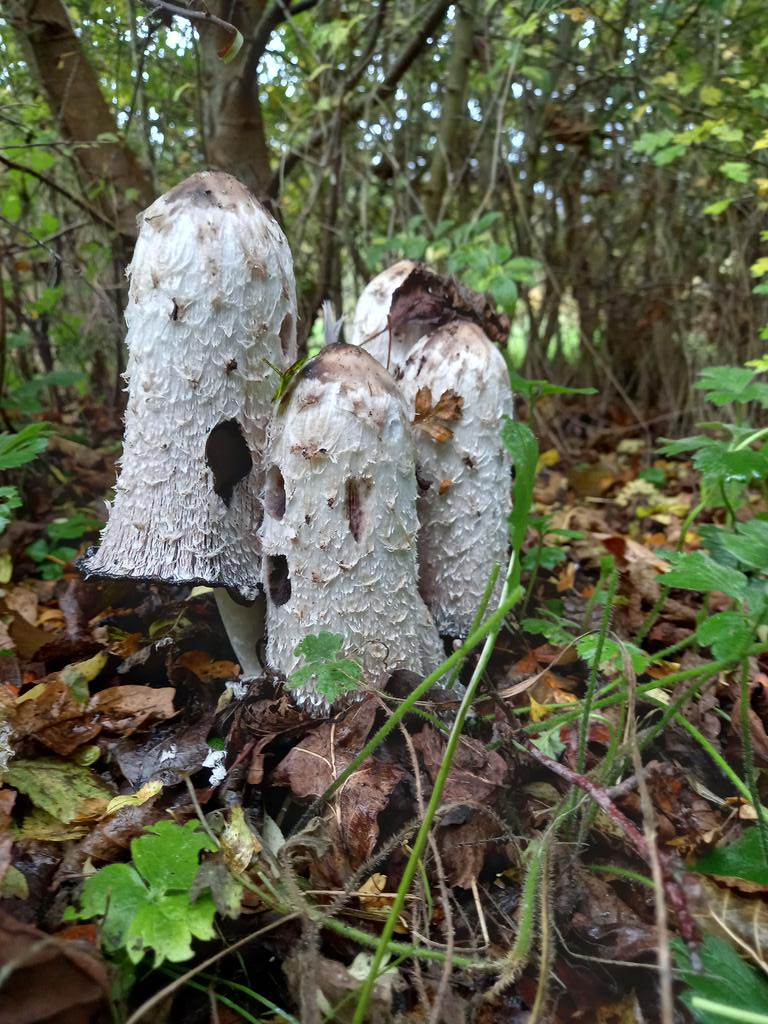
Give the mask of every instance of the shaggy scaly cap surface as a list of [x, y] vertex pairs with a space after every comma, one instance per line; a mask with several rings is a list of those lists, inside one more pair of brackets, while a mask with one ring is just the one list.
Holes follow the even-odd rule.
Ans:
[[[345, 651], [362, 660], [368, 681], [380, 686], [394, 669], [403, 668], [426, 674], [439, 665], [444, 657], [437, 632], [417, 589], [417, 540], [416, 484], [413, 446], [402, 397], [390, 376], [363, 350], [347, 345], [335, 345], [325, 348], [304, 370], [274, 422], [268, 447], [263, 538], [268, 640], [267, 662], [287, 676], [300, 664], [293, 651], [304, 636], [326, 631], [343, 635]], [[311, 710], [326, 711], [324, 699], [309, 688], [293, 692], [298, 702]]]
[[424, 431], [416, 428], [416, 462], [422, 490], [419, 499], [419, 541], [420, 589], [441, 634], [457, 637], [467, 636], [494, 564], [506, 566], [508, 547], [508, 517], [511, 511], [511, 468], [509, 455], [499, 438], [503, 415], [512, 416], [513, 404], [508, 372], [502, 355], [479, 327], [461, 319], [436, 330], [413, 345], [405, 365], [402, 387], [413, 419], [417, 391], [428, 386], [435, 404], [446, 390], [453, 390], [464, 399], [461, 418], [450, 424], [454, 437], [438, 443]]
[[130, 271], [131, 285], [126, 315], [129, 356], [126, 376], [129, 391], [123, 453], [114, 503], [98, 550], [83, 561], [88, 575], [147, 578], [177, 583], [196, 582], [233, 588], [249, 600], [257, 594], [260, 578], [260, 550], [256, 531], [261, 520], [262, 454], [277, 376], [267, 363], [284, 368], [295, 360], [295, 294], [291, 253], [280, 227], [247, 190], [230, 175], [208, 172], [194, 175], [161, 197], [144, 213]]

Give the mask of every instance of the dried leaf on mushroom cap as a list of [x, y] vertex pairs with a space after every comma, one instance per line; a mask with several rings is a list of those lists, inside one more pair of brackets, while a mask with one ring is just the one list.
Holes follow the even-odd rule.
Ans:
[[[502, 354], [475, 323], [460, 319], [440, 327], [414, 344], [405, 366], [401, 385], [412, 413], [420, 493], [418, 503], [420, 524], [419, 541], [420, 590], [442, 635], [464, 637], [469, 630], [494, 564], [505, 565], [508, 545], [507, 519], [511, 510], [511, 469], [509, 456], [499, 437], [503, 417], [512, 415], [512, 397], [507, 369]], [[432, 406], [433, 395], [442, 397]]]
[[479, 325], [488, 337], [501, 344], [506, 344], [510, 327], [508, 317], [498, 313], [489, 298], [467, 288], [454, 277], [440, 274], [421, 263], [404, 260], [391, 266], [369, 282], [360, 297], [355, 313], [351, 343], [365, 348], [398, 378], [411, 347], [426, 333], [459, 317]]

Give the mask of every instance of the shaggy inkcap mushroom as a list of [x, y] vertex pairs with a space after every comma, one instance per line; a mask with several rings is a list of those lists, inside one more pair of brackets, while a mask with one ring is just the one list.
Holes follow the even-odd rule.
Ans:
[[405, 365], [402, 385], [414, 422], [419, 483], [419, 539], [420, 589], [441, 634], [460, 638], [468, 634], [493, 566], [505, 566], [508, 548], [508, 517], [511, 511], [511, 469], [509, 455], [499, 438], [503, 415], [512, 416], [513, 405], [508, 372], [502, 355], [478, 326], [466, 320], [456, 320], [427, 335], [412, 348]]
[[[443, 654], [438, 634], [417, 588], [417, 491], [413, 447], [404, 402], [393, 380], [372, 357], [359, 348], [337, 343], [324, 349], [300, 373], [273, 420], [266, 458], [265, 512], [263, 528], [264, 580], [267, 599], [267, 663], [287, 676], [300, 664], [294, 649], [306, 635], [325, 631], [343, 635], [345, 651], [359, 657], [371, 682], [380, 686], [397, 667], [427, 674], [441, 663]], [[327, 711], [325, 699], [309, 687], [294, 691], [298, 703], [314, 711]]]
[[350, 340], [351, 344], [365, 348], [377, 361], [394, 373], [402, 366], [410, 348], [423, 332], [419, 326], [407, 326], [403, 329], [390, 332], [388, 319], [394, 294], [416, 268], [417, 264], [408, 260], [401, 260], [372, 279], [361, 294], [356, 307]]
[[[277, 378], [274, 368], [287, 368], [295, 359], [296, 310], [292, 260], [286, 239], [277, 223], [235, 177], [206, 172], [194, 175], [162, 196], [143, 214], [130, 272], [130, 289], [127, 309], [128, 389], [124, 447], [115, 497], [99, 549], [86, 555], [82, 567], [88, 576], [127, 577], [178, 583], [199, 583], [219, 588], [248, 601], [258, 596], [261, 574], [258, 529], [261, 520], [262, 456]], [[243, 619], [228, 595], [221, 593], [220, 606]]]

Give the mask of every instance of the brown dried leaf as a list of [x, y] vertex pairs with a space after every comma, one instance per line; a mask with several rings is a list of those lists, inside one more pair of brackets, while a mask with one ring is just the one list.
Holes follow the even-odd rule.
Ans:
[[0, 1020], [20, 1022], [55, 1021], [59, 1024], [74, 1024], [108, 1018], [110, 986], [105, 965], [95, 952], [80, 943], [63, 941], [47, 935], [33, 926], [19, 922], [5, 912], [0, 912], [0, 962], [4, 965], [5, 977], [0, 993]]
[[172, 702], [176, 692], [174, 687], [153, 688], [146, 686], [126, 684], [105, 689], [96, 694], [90, 699], [87, 709], [89, 715], [94, 717], [101, 729], [128, 736], [150, 721], [160, 721], [170, 718], [176, 713]]
[[458, 318], [468, 320], [478, 325], [489, 338], [501, 344], [507, 344], [510, 327], [509, 317], [498, 313], [489, 298], [467, 288], [454, 277], [440, 275], [420, 263], [393, 294], [389, 314], [389, 329], [394, 334], [400, 332], [406, 325], [416, 323], [427, 329], [434, 328]]
[[438, 443], [442, 443], [448, 440], [453, 436], [453, 431], [445, 424], [456, 421], [461, 418], [464, 399], [452, 389], [445, 390], [433, 407], [431, 389], [427, 386], [422, 386], [417, 392], [415, 402], [415, 414], [413, 423], [428, 434]]
[[[505, 761], [497, 752], [487, 750], [480, 741], [463, 737], [458, 748], [443, 791], [443, 804], [464, 803], [491, 803], [507, 782], [507, 767]], [[413, 744], [420, 755], [430, 778], [434, 782], [445, 758], [445, 742], [441, 734], [430, 725], [426, 725], [413, 739]]]
[[[298, 743], [277, 766], [270, 776], [270, 785], [287, 786], [296, 798], [304, 800], [319, 796], [349, 764], [363, 745], [373, 725], [377, 708], [375, 700], [367, 700], [354, 705], [337, 720], [323, 723]], [[374, 758], [367, 762], [348, 779], [337, 798], [338, 815], [342, 842], [353, 870], [365, 861], [372, 851], [378, 838], [378, 815], [386, 807], [395, 788], [406, 776], [405, 771], [397, 765]]]

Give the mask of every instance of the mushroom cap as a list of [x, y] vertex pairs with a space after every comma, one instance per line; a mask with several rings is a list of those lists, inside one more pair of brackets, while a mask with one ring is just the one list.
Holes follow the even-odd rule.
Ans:
[[506, 564], [508, 548], [508, 517], [511, 511], [511, 457], [499, 438], [503, 417], [513, 415], [513, 403], [507, 367], [499, 350], [474, 323], [458, 319], [428, 334], [414, 345], [405, 364], [401, 385], [413, 419], [418, 390], [428, 386], [434, 405], [445, 391], [454, 390], [463, 400], [460, 420], [449, 423], [453, 436], [442, 443], [416, 427], [416, 460], [421, 492], [419, 498], [419, 543], [420, 589], [441, 634], [462, 638], [468, 634], [494, 564]]
[[[326, 631], [343, 635], [345, 650], [361, 660], [369, 680], [380, 685], [397, 667], [427, 673], [441, 663], [443, 655], [438, 633], [418, 592], [416, 485], [413, 447], [403, 399], [391, 376], [365, 351], [346, 344], [326, 347], [301, 371], [285, 406], [273, 420], [268, 446], [263, 540], [268, 632], [267, 662], [287, 676], [301, 663], [293, 651], [304, 636]], [[327, 701], [310, 686], [294, 692], [298, 702], [312, 710], [327, 710]]]
[[240, 182], [225, 173], [202, 172], [187, 179], [159, 198], [141, 217], [139, 236], [129, 272], [131, 280], [127, 310], [128, 388], [124, 446], [114, 500], [99, 549], [82, 560], [85, 575], [138, 578], [226, 587], [251, 600], [259, 592], [260, 552], [257, 529], [261, 519], [262, 454], [277, 376], [271, 365], [284, 369], [295, 360], [296, 303], [291, 253], [281, 227]]
[[395, 373], [402, 365], [412, 344], [424, 333], [420, 326], [409, 328], [390, 337], [388, 319], [393, 296], [396, 291], [419, 265], [412, 260], [401, 260], [391, 266], [371, 280], [360, 295], [353, 319], [350, 344], [362, 347], [391, 372]]

